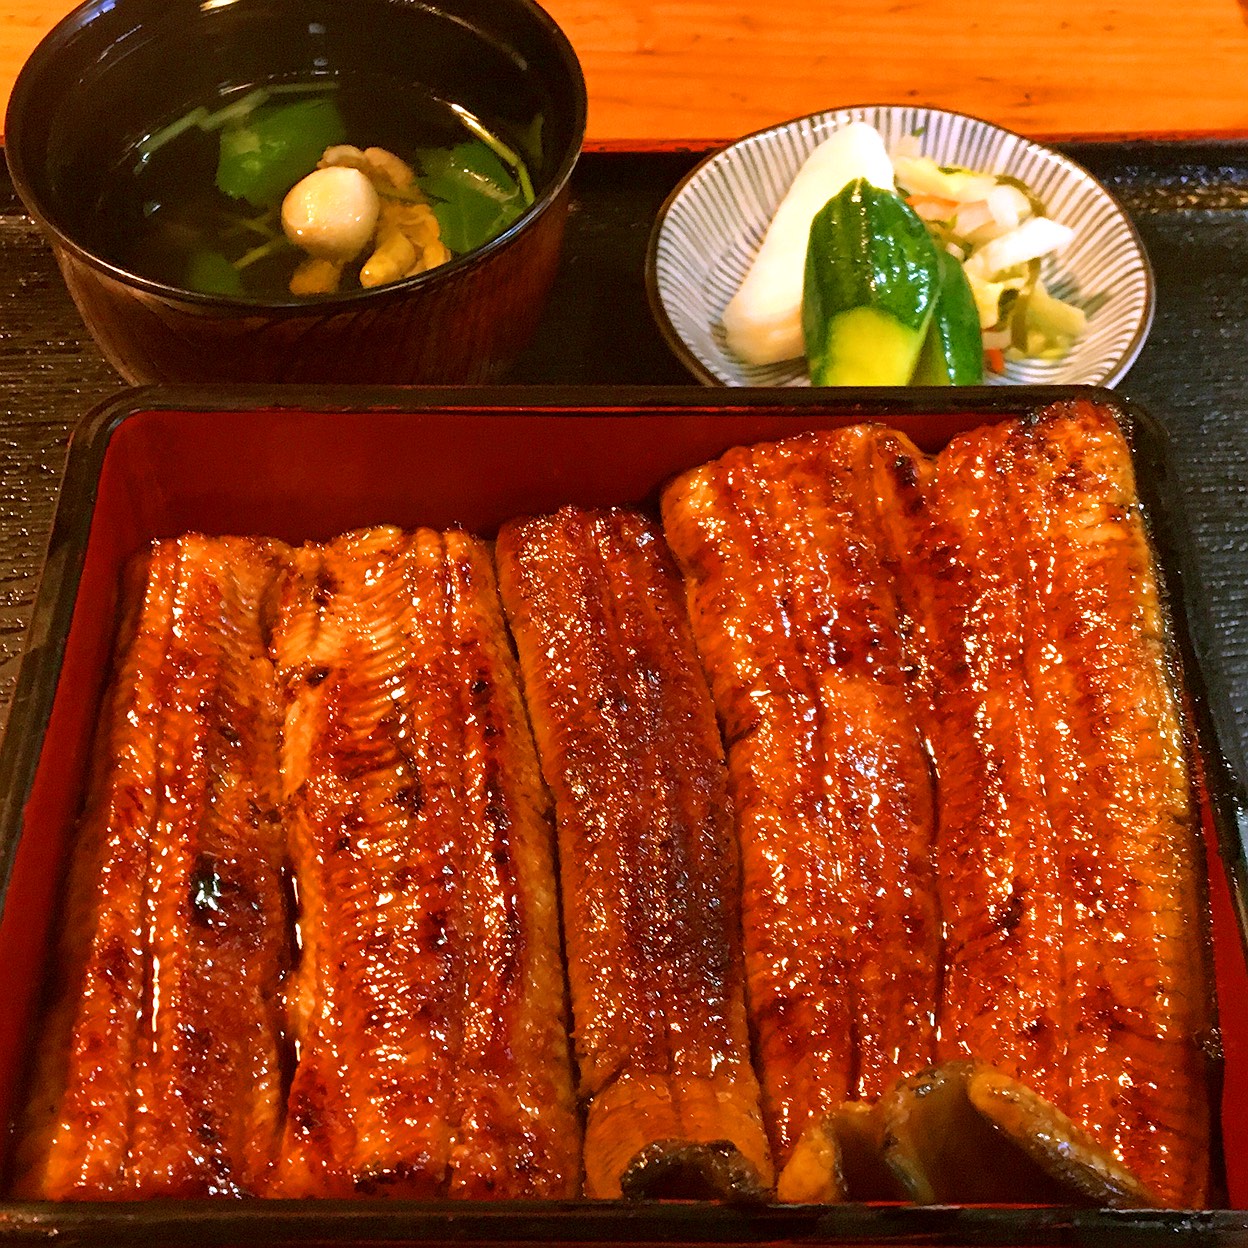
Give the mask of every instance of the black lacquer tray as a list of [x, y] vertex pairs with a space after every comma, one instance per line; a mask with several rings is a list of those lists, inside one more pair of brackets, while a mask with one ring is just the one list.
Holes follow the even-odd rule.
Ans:
[[[1222, 737], [1241, 769], [1248, 742], [1248, 141], [1205, 143], [1091, 143], [1066, 145], [1062, 150], [1094, 172], [1118, 197], [1139, 229], [1156, 272], [1159, 303], [1151, 337], [1119, 392], [1143, 402], [1171, 432], [1176, 485], [1184, 492], [1207, 604], [1207, 620], [1193, 622], [1199, 646], [1210, 651], [1209, 679], [1224, 682]], [[78, 319], [51, 256], [0, 170], [0, 725], [4, 724], [44, 554], [70, 429], [96, 402], [120, 389], [121, 380], [102, 359]], [[587, 153], [575, 173], [566, 254], [538, 337], [509, 380], [516, 384], [680, 384], [691, 380], [663, 342], [651, 318], [642, 277], [645, 248], [656, 212], [675, 183], [706, 153], [692, 150]]]
[[[1224, 835], [1244, 816], [1240, 798], [1248, 748], [1248, 142], [1069, 144], [1061, 149], [1094, 173], [1119, 198], [1140, 231], [1157, 276], [1157, 311], [1151, 337], [1118, 391], [1147, 409], [1169, 433], [1167, 488], [1182, 498], [1189, 557], [1185, 571], [1187, 627], [1208, 694], [1202, 699], [1228, 763]], [[561, 1242], [908, 1242], [982, 1244], [1160, 1244], [1190, 1237], [1216, 1243], [1248, 1243], [1248, 1219], [1241, 1211], [1187, 1215], [1039, 1210], [1020, 1221], [1012, 1210], [770, 1210], [749, 1214], [707, 1206], [667, 1207], [656, 1221], [653, 1209], [495, 1207], [453, 1214], [444, 1207], [409, 1210], [411, 1219], [397, 1219], [377, 1205], [264, 1208], [244, 1204], [227, 1213], [184, 1204], [120, 1210], [89, 1206], [0, 1216], [0, 1237], [16, 1242], [106, 1243]], [[6, 722], [64, 469], [69, 433], [85, 413], [123, 387], [83, 329], [48, 250], [0, 171], [0, 726]], [[536, 340], [508, 380], [516, 386], [611, 385], [651, 387], [691, 382], [654, 327], [646, 298], [642, 263], [655, 214], [674, 185], [706, 153], [694, 150], [588, 153], [575, 172], [565, 260]], [[69, 491], [86, 488], [81, 477], [66, 483]]]

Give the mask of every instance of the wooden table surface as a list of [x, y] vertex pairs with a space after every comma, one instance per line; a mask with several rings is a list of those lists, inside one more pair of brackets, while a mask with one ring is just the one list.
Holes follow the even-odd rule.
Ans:
[[[991, 6], [958, 0], [612, 0], [547, 0], [546, 6], [567, 32], [584, 65], [590, 93], [589, 146], [635, 146], [661, 140], [719, 141], [798, 115], [844, 104], [878, 102], [936, 105], [973, 113], [1038, 138], [1225, 135], [1248, 136], [1248, 0], [1135, 0], [1003, 0]], [[42, 34], [72, 6], [67, 0], [3, 0], [0, 10], [0, 101], [5, 101], [19, 67]]]

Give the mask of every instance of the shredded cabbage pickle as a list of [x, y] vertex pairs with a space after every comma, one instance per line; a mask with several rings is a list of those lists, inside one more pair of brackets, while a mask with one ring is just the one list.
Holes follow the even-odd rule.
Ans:
[[1042, 261], [1069, 244], [1074, 231], [1048, 217], [1042, 200], [1018, 178], [941, 165], [930, 158], [904, 150], [892, 155], [898, 187], [939, 245], [961, 261], [976, 304], [986, 351], [999, 351], [1002, 359], [1056, 359], [1066, 354], [1087, 327], [1085, 309], [1050, 292], [1041, 276]]

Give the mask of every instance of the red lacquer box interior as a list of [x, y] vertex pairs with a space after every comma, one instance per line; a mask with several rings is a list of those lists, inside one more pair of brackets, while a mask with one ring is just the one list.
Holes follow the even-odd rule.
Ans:
[[1166, 587], [1194, 744], [1206, 842], [1222, 1041], [1220, 1209], [1195, 1212], [873, 1206], [735, 1208], [692, 1202], [506, 1204], [266, 1201], [58, 1205], [0, 1201], [0, 1241], [153, 1244], [569, 1242], [620, 1243], [912, 1242], [961, 1244], [1150, 1243], [1193, 1234], [1214, 1242], [1248, 1242], [1248, 1123], [1248, 984], [1244, 956], [1244, 796], [1216, 740], [1225, 694], [1207, 657], [1207, 636], [1181, 504], [1167, 475], [1163, 433], [1154, 421], [1110, 392], [1086, 390], [875, 391], [871, 392], [654, 390], [512, 390], [502, 391], [132, 390], [91, 414], [76, 433], [0, 763], [0, 1117], [14, 1116], [39, 1015], [47, 956], [101, 694], [108, 676], [122, 567], [151, 538], [191, 531], [264, 534], [294, 542], [327, 538], [354, 527], [378, 524], [460, 526], [487, 537], [507, 518], [576, 505], [653, 504], [665, 479], [737, 445], [865, 420], [889, 423], [932, 452], [961, 430], [1020, 415], [1058, 397], [1088, 396], [1113, 408], [1131, 439], [1139, 486]]

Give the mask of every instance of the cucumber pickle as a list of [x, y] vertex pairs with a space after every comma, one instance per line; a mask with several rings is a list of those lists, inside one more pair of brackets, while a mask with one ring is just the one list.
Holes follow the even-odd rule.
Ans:
[[859, 179], [850, 183], [813, 217], [807, 251], [802, 305], [802, 327], [812, 385], [907, 385], [914, 373], [941, 288], [940, 254], [922, 221], [899, 195]]

